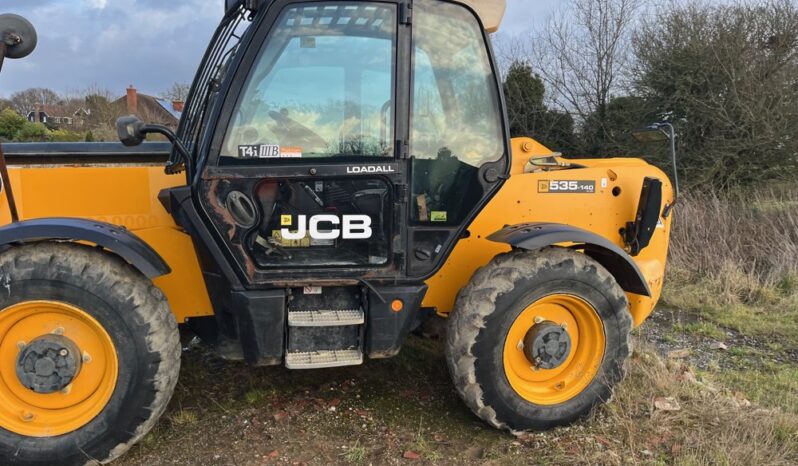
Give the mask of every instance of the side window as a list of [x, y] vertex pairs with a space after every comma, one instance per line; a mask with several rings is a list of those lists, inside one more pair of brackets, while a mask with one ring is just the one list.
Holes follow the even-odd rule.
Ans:
[[414, 4], [414, 81], [410, 147], [412, 159], [412, 188], [411, 217], [414, 223], [452, 225], [459, 225], [482, 198], [483, 190], [477, 176], [478, 168], [488, 162], [499, 160], [504, 153], [504, 140], [501, 115], [495, 79], [480, 25], [472, 13], [461, 6], [428, 0], [416, 0]]
[[350, 1], [309, 4], [289, 8], [282, 13], [253, 68], [238, 102], [224, 141], [220, 159], [221, 164], [239, 163], [258, 164], [282, 160], [295, 161], [299, 158], [358, 157], [393, 157], [394, 126], [393, 121], [394, 72], [396, 33], [396, 11], [393, 5]]

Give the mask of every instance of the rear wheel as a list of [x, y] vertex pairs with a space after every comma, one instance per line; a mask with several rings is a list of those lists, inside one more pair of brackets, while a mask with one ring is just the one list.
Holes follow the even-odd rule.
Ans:
[[150, 430], [165, 409], [174, 389], [179, 370], [180, 347], [177, 326], [162, 292], [136, 270], [120, 259], [95, 248], [66, 243], [40, 243], [7, 249], [0, 256], [0, 463], [25, 465], [105, 463], [121, 455]]
[[598, 403], [610, 398], [614, 384], [623, 378], [625, 361], [629, 355], [631, 322], [626, 296], [606, 269], [585, 255], [574, 251], [553, 248], [535, 252], [517, 251], [499, 256], [475, 274], [470, 284], [462, 290], [450, 319], [447, 338], [447, 359], [456, 388], [467, 404], [479, 417], [496, 427], [517, 431], [548, 428], [569, 423], [588, 413]]

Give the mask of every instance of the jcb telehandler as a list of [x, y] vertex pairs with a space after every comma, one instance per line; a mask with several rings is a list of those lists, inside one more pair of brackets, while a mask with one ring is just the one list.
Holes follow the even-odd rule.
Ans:
[[[227, 0], [226, 13], [201, 63], [176, 133], [129, 116], [118, 120], [120, 144], [7, 144], [0, 165], [4, 194], [0, 215], [0, 463], [30, 465], [104, 463], [119, 457], [152, 428], [167, 406], [178, 378], [181, 352], [179, 327], [188, 328], [226, 356], [257, 365], [283, 365], [296, 370], [360, 364], [366, 359], [397, 355], [406, 336], [429, 315], [449, 317], [445, 353], [455, 388], [475, 414], [494, 427], [517, 431], [569, 424], [609, 397], [613, 387], [623, 376], [631, 329], [647, 319], [661, 293], [675, 195], [666, 174], [638, 159], [565, 160], [529, 138], [510, 139], [502, 91], [489, 40], [504, 14], [505, 0]], [[11, 14], [0, 16], [0, 56], [19, 58], [32, 51], [37, 36], [28, 22]], [[171, 143], [143, 143], [147, 133], [161, 133]]]

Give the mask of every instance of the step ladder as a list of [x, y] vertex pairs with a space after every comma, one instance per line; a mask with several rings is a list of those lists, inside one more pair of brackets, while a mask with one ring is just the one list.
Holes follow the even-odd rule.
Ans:
[[363, 363], [363, 332], [365, 324], [365, 314], [363, 309], [297, 310], [288, 310], [288, 348], [285, 359], [285, 366], [289, 369], [315, 369], [359, 365]]

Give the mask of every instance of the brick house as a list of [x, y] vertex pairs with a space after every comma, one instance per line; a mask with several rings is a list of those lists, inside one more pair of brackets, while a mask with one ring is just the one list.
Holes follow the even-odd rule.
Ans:
[[122, 115], [134, 115], [148, 123], [164, 125], [172, 129], [176, 129], [178, 125], [183, 108], [183, 101], [170, 101], [170, 100], [139, 93], [135, 87], [131, 86], [127, 89], [126, 95], [111, 103], [117, 114]]
[[34, 123], [42, 123], [50, 125], [63, 126], [83, 126], [86, 120], [91, 114], [90, 110], [80, 107], [76, 109], [74, 107], [65, 105], [50, 105], [36, 104], [34, 109], [30, 111], [25, 115], [28, 121]]

